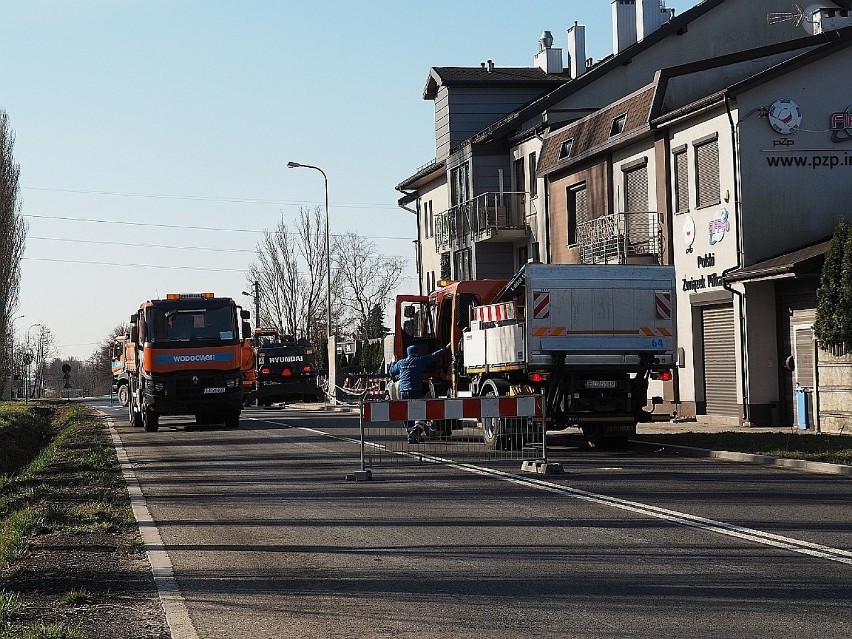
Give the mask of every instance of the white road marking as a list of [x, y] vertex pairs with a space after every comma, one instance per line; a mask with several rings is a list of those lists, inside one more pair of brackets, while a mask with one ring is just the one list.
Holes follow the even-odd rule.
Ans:
[[139, 527], [160, 599], [170, 631], [172, 639], [200, 639], [192, 622], [175, 577], [173, 567], [155, 523], [149, 511], [143, 494], [118, 432], [111, 418], [101, 411], [107, 418], [107, 422], [130, 498], [132, 510]]
[[[506, 482], [533, 488], [579, 500], [620, 509], [626, 511], [759, 544], [852, 566], [852, 552], [772, 533], [650, 505], [595, 493], [534, 478], [520, 476], [506, 472], [417, 452], [397, 451], [385, 451], [392, 454], [415, 457], [420, 461], [440, 463], [462, 471], [495, 478]], [[292, 428], [324, 436], [332, 439], [354, 443], [360, 445], [360, 439], [339, 436], [313, 428], [287, 425]], [[365, 442], [366, 447], [385, 448], [381, 445]], [[249, 418], [258, 421], [270, 421], [265, 419]]]

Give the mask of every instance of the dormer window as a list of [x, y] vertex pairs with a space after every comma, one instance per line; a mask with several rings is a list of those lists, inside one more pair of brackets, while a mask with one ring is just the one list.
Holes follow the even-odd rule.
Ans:
[[571, 153], [573, 145], [573, 138], [572, 138], [564, 142], [563, 143], [560, 150], [559, 159], [564, 159], [569, 157]]
[[626, 123], [627, 113], [623, 113], [615, 118], [612, 123], [610, 133], [610, 137], [615, 136], [623, 132]]

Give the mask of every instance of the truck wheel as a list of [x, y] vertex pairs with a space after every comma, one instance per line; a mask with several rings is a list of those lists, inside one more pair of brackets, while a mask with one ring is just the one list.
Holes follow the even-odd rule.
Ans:
[[226, 416], [224, 422], [224, 427], [227, 429], [235, 429], [239, 427], [240, 421], [240, 411], [230, 411]]
[[127, 407], [129, 402], [129, 388], [127, 384], [123, 384], [118, 388], [117, 397], [118, 401], [121, 406]]
[[[512, 437], [507, 424], [508, 419], [500, 418], [482, 418], [483, 434], [484, 443], [489, 450], [507, 450], [511, 448], [512, 441]], [[487, 380], [482, 387], [482, 396], [487, 397], [497, 397], [508, 394], [509, 384], [501, 380]]]
[[147, 407], [144, 407], [142, 414], [145, 432], [157, 432], [159, 425], [159, 415]]
[[136, 404], [136, 399], [133, 392], [129, 392], [128, 408], [129, 420], [132, 427], [141, 428], [143, 425], [143, 418]]

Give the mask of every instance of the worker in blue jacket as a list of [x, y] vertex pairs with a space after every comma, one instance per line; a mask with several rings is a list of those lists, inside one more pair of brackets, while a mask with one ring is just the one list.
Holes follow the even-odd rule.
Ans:
[[[422, 397], [423, 374], [426, 368], [433, 362], [440, 359], [449, 346], [427, 355], [419, 355], [420, 350], [417, 345], [412, 345], [407, 348], [407, 357], [393, 363], [388, 370], [390, 377], [399, 377], [399, 393], [400, 399], [418, 399]], [[413, 444], [419, 443], [421, 438], [425, 434], [422, 429], [415, 421], [406, 421], [405, 426], [408, 433], [408, 443]]]

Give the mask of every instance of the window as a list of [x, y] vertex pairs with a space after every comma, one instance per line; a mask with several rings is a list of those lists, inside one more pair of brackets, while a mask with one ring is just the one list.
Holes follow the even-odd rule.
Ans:
[[559, 159], [564, 159], [569, 157], [571, 153], [573, 144], [573, 138], [564, 142], [560, 150]]
[[432, 214], [432, 202], [431, 201], [424, 201], [422, 206], [423, 218], [423, 226], [424, 238], [428, 239], [434, 235], [434, 220]]
[[537, 194], [536, 162], [536, 152], [531, 152], [528, 157], [529, 185], [529, 192], [531, 197], [535, 197]]
[[520, 158], [514, 161], [514, 169], [515, 191], [523, 194], [526, 190], [525, 177], [525, 163], [523, 158]]
[[674, 154], [674, 165], [675, 169], [674, 180], [674, 207], [677, 214], [689, 212], [689, 192], [688, 169], [688, 156], [685, 149]]
[[471, 249], [467, 248], [456, 252], [454, 256], [455, 260], [454, 269], [454, 280], [466, 280], [473, 279], [473, 276], [471, 268]]
[[610, 133], [610, 138], [623, 132], [626, 124], [627, 113], [623, 113], [615, 118], [612, 123]]
[[698, 208], [719, 204], [721, 202], [720, 195], [720, 174], [718, 141], [715, 136], [711, 140], [695, 144], [696, 170], [696, 204]]
[[451, 202], [451, 206], [455, 206], [467, 202], [470, 198], [469, 169], [468, 163], [465, 163], [451, 170], [450, 174]]
[[648, 176], [647, 163], [643, 165], [624, 171], [624, 211], [628, 213], [645, 212], [649, 211], [648, 196]]
[[567, 198], [567, 245], [575, 245], [578, 243], [578, 227], [589, 220], [589, 215], [586, 182], [568, 188], [566, 192]]

